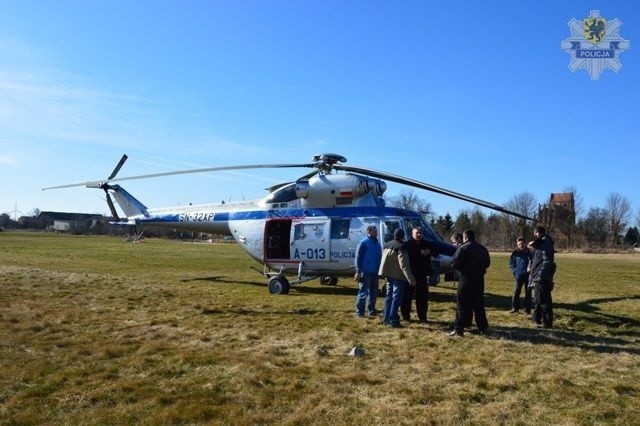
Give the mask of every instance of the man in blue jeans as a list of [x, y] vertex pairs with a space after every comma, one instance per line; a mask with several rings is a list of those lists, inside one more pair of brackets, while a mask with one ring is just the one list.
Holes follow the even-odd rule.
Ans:
[[401, 327], [398, 311], [403, 297], [403, 292], [407, 284], [416, 287], [416, 280], [410, 268], [408, 247], [404, 241], [405, 233], [401, 228], [394, 231], [394, 239], [388, 242], [384, 247], [382, 259], [380, 266], [379, 275], [387, 278], [387, 289], [384, 306], [383, 323], [392, 327], [397, 328]]
[[377, 229], [375, 225], [369, 225], [367, 228], [367, 237], [360, 242], [356, 250], [356, 258], [355, 262], [356, 272], [353, 280], [359, 281], [359, 290], [356, 299], [356, 315], [363, 318], [365, 314], [365, 305], [368, 299], [368, 312], [370, 316], [377, 316], [376, 303], [378, 288], [378, 270], [380, 265], [382, 254], [382, 250], [377, 238]]

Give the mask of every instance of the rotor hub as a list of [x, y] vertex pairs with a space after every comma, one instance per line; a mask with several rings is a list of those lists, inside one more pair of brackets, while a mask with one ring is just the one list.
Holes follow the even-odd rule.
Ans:
[[336, 163], [344, 163], [348, 160], [343, 156], [337, 154], [329, 153], [325, 153], [323, 154], [317, 154], [313, 156], [313, 160], [315, 164], [322, 172], [326, 173], [330, 173]]

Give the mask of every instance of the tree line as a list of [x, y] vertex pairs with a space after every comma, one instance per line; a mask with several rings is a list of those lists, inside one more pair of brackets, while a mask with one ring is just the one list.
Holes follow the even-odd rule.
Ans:
[[[574, 210], [569, 217], [554, 217], [551, 223], [545, 223], [556, 243], [556, 247], [564, 249], [599, 250], [612, 248], [621, 249], [640, 245], [640, 209], [633, 218], [633, 213], [629, 199], [615, 192], [608, 195], [604, 206], [585, 209], [583, 199], [574, 187], [568, 187], [564, 192], [573, 194]], [[509, 249], [513, 247], [517, 237], [523, 236], [527, 239], [533, 239], [533, 229], [537, 224], [507, 214], [494, 212], [486, 213], [478, 207], [462, 210], [454, 217], [448, 212], [443, 215], [438, 215], [425, 200], [419, 198], [411, 191], [405, 191], [389, 201], [393, 206], [421, 212], [431, 225], [446, 240], [455, 232], [461, 232], [466, 229], [474, 229], [478, 238], [487, 246], [494, 249]], [[540, 217], [540, 212], [549, 205], [539, 203], [534, 195], [528, 192], [523, 192], [512, 197], [504, 204], [505, 208], [528, 217]]]

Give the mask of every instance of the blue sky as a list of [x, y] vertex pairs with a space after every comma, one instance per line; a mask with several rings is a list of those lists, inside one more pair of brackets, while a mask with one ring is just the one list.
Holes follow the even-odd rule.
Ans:
[[[42, 192], [42, 187], [106, 178], [124, 152], [130, 156], [119, 177], [197, 167], [309, 161], [315, 153], [330, 152], [346, 156], [348, 163], [402, 175], [500, 204], [525, 190], [541, 201], [571, 185], [576, 187], [586, 209], [603, 206], [612, 191], [627, 197], [633, 206], [632, 225], [640, 208], [638, 182], [640, 115], [636, 104], [640, 94], [640, 65], [634, 44], [640, 41], [640, 5], [627, 1], [430, 2], [426, 1], [118, 1], [0, 1], [0, 212], [47, 210], [108, 213], [101, 191], [79, 188]], [[260, 170], [210, 175], [177, 176], [122, 184], [149, 207], [261, 198], [267, 186], [294, 179], [309, 170]], [[595, 81], [584, 70], [570, 71], [570, 56], [559, 47], [570, 34], [568, 21], [588, 17], [590, 10], [599, 10], [602, 17], [623, 22], [619, 35], [632, 44], [620, 57], [622, 66], [618, 74], [608, 69]], [[416, 189], [415, 194], [429, 202], [438, 215], [473, 208], [472, 204]], [[391, 183], [386, 194], [393, 196], [407, 189]]]

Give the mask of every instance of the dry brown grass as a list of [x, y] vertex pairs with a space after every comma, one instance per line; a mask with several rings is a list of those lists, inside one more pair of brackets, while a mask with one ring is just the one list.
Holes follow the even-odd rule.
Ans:
[[[269, 296], [264, 278], [249, 268], [253, 264], [236, 245], [212, 244], [208, 245], [149, 240], [142, 244], [128, 244], [117, 238], [0, 233], [0, 424], [65, 424], [110, 423], [172, 424], [194, 423], [233, 424], [429, 424], [473, 423], [478, 424], [627, 424], [637, 422], [640, 372], [640, 256], [560, 255], [556, 301], [557, 327], [551, 330], [532, 329], [525, 315], [508, 315], [511, 282], [506, 265], [508, 255], [494, 252], [487, 280], [488, 315], [494, 333], [490, 338], [470, 333], [460, 340], [445, 336], [453, 316], [453, 291], [449, 288], [433, 289], [427, 327], [414, 323], [400, 330], [385, 328], [375, 319], [356, 320], [353, 314], [355, 287], [347, 280], [332, 288], [309, 283], [293, 288], [289, 296]], [[365, 348], [364, 358], [347, 356], [355, 345]]]

